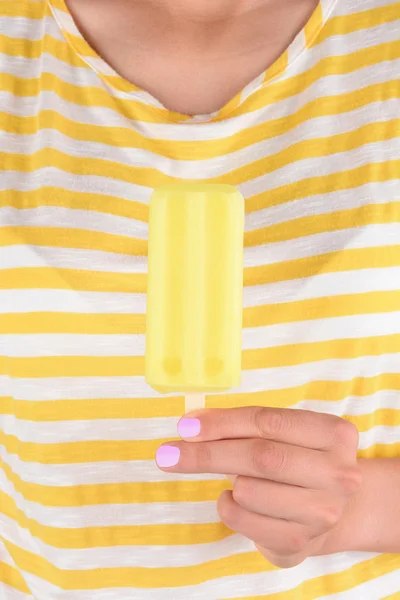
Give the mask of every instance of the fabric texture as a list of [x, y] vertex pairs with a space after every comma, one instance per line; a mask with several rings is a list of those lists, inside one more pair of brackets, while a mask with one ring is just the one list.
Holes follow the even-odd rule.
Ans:
[[0, 0], [0, 599], [5, 600], [323, 600], [375, 600], [400, 598], [400, 555], [350, 552], [308, 559], [290, 570], [277, 569], [256, 551], [252, 542], [221, 524], [216, 508], [218, 496], [232, 485], [223, 474], [182, 475], [160, 472], [154, 459], [159, 444], [177, 438], [176, 424], [184, 412], [184, 397], [156, 394], [144, 381], [148, 201], [154, 188], [180, 179], [237, 185], [246, 199], [244, 288], [243, 374], [240, 388], [206, 397], [206, 407], [269, 406], [306, 409], [339, 415], [353, 422], [360, 431], [359, 457], [400, 457], [400, 3], [386, 0], [323, 0], [303, 29], [280, 58], [218, 112], [190, 117], [167, 110], [157, 99], [122, 78], [99, 57], [80, 34], [63, 0]]

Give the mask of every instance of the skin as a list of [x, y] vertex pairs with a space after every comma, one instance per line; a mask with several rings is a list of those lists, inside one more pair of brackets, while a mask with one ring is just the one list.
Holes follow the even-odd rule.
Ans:
[[123, 77], [150, 93], [171, 110], [189, 115], [210, 113], [221, 108], [249, 83], [272, 64], [282, 53], [304, 25], [317, 5], [317, 0], [90, 0], [67, 0], [68, 6], [83, 35], [104, 59]]
[[287, 568], [302, 563], [307, 557], [347, 551], [358, 551], [400, 553], [400, 458], [357, 459], [358, 431], [353, 424], [337, 416], [296, 409], [279, 409], [251, 406], [228, 409], [206, 409], [189, 413], [185, 417], [198, 417], [202, 427], [198, 436], [166, 444], [180, 449], [180, 458], [177, 466], [160, 468], [166, 472], [191, 473], [220, 473], [234, 476], [233, 490], [225, 490], [218, 499], [217, 508], [221, 520], [231, 529], [254, 541], [256, 547], [267, 559], [278, 567]]

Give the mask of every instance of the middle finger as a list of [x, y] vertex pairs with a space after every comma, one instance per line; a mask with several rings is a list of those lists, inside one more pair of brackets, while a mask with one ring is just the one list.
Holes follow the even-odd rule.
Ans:
[[[221, 440], [217, 441], [190, 443], [182, 441], [178, 442], [170, 442], [160, 447], [157, 451], [156, 460], [159, 467], [170, 472], [189, 473], [217, 473], [231, 475], [243, 475], [262, 478], [298, 486], [316, 489], [320, 489], [332, 487], [331, 466], [328, 453], [324, 452], [261, 439], [247, 439]], [[166, 467], [162, 459], [163, 448], [167, 446], [171, 446], [180, 450], [179, 461], [174, 466]]]

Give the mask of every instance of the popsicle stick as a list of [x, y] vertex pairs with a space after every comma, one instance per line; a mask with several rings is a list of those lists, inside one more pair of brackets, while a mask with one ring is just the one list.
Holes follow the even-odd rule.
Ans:
[[189, 412], [205, 408], [205, 394], [200, 392], [192, 392], [185, 395], [185, 414]]
[[[189, 393], [185, 395], [185, 414], [189, 412], [205, 408], [205, 394], [201, 393], [196, 393], [192, 392], [194, 393]], [[233, 485], [236, 478], [237, 477], [226, 475]]]

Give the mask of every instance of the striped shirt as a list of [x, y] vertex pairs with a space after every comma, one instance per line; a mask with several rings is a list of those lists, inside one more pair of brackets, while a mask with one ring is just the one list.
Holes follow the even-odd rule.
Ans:
[[181, 179], [236, 185], [246, 198], [245, 231], [243, 369], [241, 388], [206, 397], [206, 407], [271, 406], [303, 408], [342, 416], [359, 427], [359, 457], [400, 457], [400, 4], [386, 0], [322, 0], [303, 29], [277, 61], [216, 113], [191, 117], [167, 110], [157, 99], [115, 73], [82, 38], [63, 0], [0, 0], [0, 599], [5, 600], [203, 600], [267, 598], [271, 600], [392, 600], [400, 598], [400, 555], [350, 552], [312, 558], [289, 570], [277, 569], [256, 551], [252, 541], [227, 528], [219, 518], [215, 504], [222, 491], [232, 486], [224, 475], [163, 473], [155, 466], [155, 453], [160, 444], [177, 438], [176, 423], [184, 413], [184, 396], [158, 395], [144, 381], [148, 201], [154, 188]]

